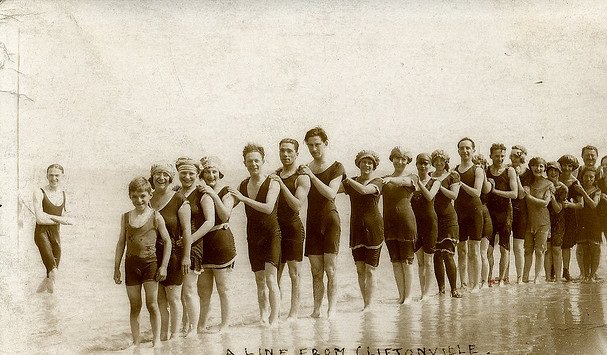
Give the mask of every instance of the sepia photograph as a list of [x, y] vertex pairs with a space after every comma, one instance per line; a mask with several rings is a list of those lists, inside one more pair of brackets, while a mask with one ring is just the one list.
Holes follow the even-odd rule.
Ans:
[[270, 355], [607, 354], [607, 75], [607, 1], [184, 1], [0, 0], [0, 269], [0, 354], [77, 353]]

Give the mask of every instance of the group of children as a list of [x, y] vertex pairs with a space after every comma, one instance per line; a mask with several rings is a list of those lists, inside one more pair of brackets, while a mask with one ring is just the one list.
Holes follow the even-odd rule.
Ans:
[[[221, 329], [230, 324], [230, 276], [237, 253], [229, 222], [232, 209], [241, 202], [245, 205], [248, 255], [255, 276], [261, 323], [276, 324], [280, 314], [280, 279], [286, 264], [291, 281], [291, 307], [287, 317], [297, 318], [300, 306], [300, 263], [306, 255], [311, 265], [314, 305], [311, 317], [320, 317], [325, 288], [328, 298], [328, 318], [336, 312], [336, 264], [341, 232], [340, 216], [335, 204], [336, 195], [343, 192], [349, 196], [351, 206], [349, 239], [365, 311], [371, 308], [376, 297], [376, 273], [383, 244], [388, 249], [401, 304], [412, 302], [413, 262], [417, 258], [422, 299], [427, 298], [432, 278], [437, 279], [439, 294], [445, 294], [445, 272], [450, 285], [452, 297], [460, 298], [462, 288], [475, 292], [487, 286], [509, 283], [510, 245], [514, 251], [517, 282], [529, 282], [531, 266], [535, 262], [533, 282], [538, 282], [543, 268], [547, 281], [571, 280], [569, 268], [572, 247], [577, 244], [577, 257], [583, 281], [591, 282], [597, 278], [601, 237], [607, 226], [607, 156], [597, 168], [598, 149], [589, 145], [582, 150], [583, 167], [573, 155], [565, 155], [550, 163], [536, 156], [526, 164], [527, 150], [515, 144], [510, 151], [510, 165], [505, 162], [507, 148], [502, 144], [492, 144], [489, 153], [491, 164], [475, 151], [475, 143], [469, 138], [462, 138], [457, 145], [461, 163], [450, 169], [450, 156], [442, 150], [414, 155], [401, 147], [394, 147], [388, 155], [395, 171], [388, 176], [376, 176], [380, 155], [368, 150], [360, 151], [353, 160], [360, 173], [354, 177], [347, 176], [342, 164], [327, 158], [328, 137], [322, 128], [316, 127], [307, 132], [304, 139], [313, 160], [304, 166], [297, 163], [299, 142], [286, 137], [279, 144], [281, 167], [269, 175], [264, 171], [265, 153], [263, 146], [248, 144], [243, 151], [243, 161], [249, 175], [237, 188], [224, 185], [222, 161], [212, 156], [196, 160], [181, 157], [175, 164], [160, 163], [152, 165], [149, 178], [138, 177], [129, 182], [128, 191], [134, 209], [122, 215], [120, 236], [116, 247], [114, 277], [116, 283], [122, 283], [121, 263], [126, 250], [124, 278], [131, 307], [130, 320], [134, 343], [139, 345], [139, 315], [142, 305], [142, 287], [151, 321], [154, 347], [176, 335], [180, 328], [186, 334], [205, 331], [213, 285], [217, 286], [221, 307]], [[59, 260], [60, 248], [52, 243], [59, 238], [58, 224], [70, 224], [64, 216], [65, 193], [55, 187], [64, 169], [53, 164], [46, 172], [50, 185], [35, 194], [37, 222], [36, 241], [47, 270], [47, 277], [40, 288], [50, 288]], [[498, 278], [493, 278], [493, 248], [498, 244], [500, 252]], [[307, 218], [303, 223], [299, 211], [307, 205]], [[416, 172], [410, 173], [406, 166], [414, 160]], [[177, 173], [180, 185], [172, 184]]]

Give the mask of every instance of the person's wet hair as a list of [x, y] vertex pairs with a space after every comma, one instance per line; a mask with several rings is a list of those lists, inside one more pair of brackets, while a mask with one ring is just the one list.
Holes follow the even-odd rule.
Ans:
[[328, 137], [324, 129], [318, 126], [313, 128], [306, 132], [304, 139], [307, 142], [309, 138], [316, 136], [320, 137], [321, 141], [325, 143], [329, 142], [328, 141]]
[[296, 152], [298, 152], [299, 146], [299, 144], [297, 140], [290, 138], [283, 138], [279, 143], [279, 147], [284, 143], [288, 143], [293, 144]]
[[56, 169], [60, 170], [63, 175], [64, 173], [64, 168], [59, 164], [56, 163], [49, 165], [46, 170], [47, 174], [49, 173], [50, 169]]
[[460, 139], [457, 144], [457, 148], [459, 149], [460, 145], [463, 141], [467, 141], [471, 142], [473, 150], [474, 148], [475, 150], [475, 143], [472, 139], [468, 137], [463, 137], [465, 138]]
[[244, 148], [242, 154], [243, 154], [243, 158], [246, 159], [246, 155], [253, 152], [259, 152], [263, 160], [265, 157], [265, 153], [264, 148], [260, 145], [253, 143], [248, 143]]
[[128, 190], [129, 196], [134, 193], [139, 192], [147, 192], [151, 194], [152, 188], [151, 183], [144, 177], [139, 176], [135, 178], [130, 182], [128, 186]]

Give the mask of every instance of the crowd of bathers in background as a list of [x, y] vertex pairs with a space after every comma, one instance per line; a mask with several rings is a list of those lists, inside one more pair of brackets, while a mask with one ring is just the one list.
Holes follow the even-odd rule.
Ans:
[[[250, 265], [255, 276], [261, 323], [275, 324], [280, 316], [280, 278], [286, 264], [291, 282], [289, 319], [298, 317], [300, 306], [300, 263], [306, 255], [311, 265], [314, 305], [311, 317], [319, 317], [326, 287], [328, 298], [327, 317], [336, 312], [336, 260], [341, 238], [340, 216], [335, 204], [336, 194], [343, 192], [349, 196], [351, 207], [349, 244], [356, 267], [364, 310], [370, 309], [376, 298], [376, 274], [384, 242], [390, 255], [400, 303], [412, 303], [413, 261], [417, 259], [422, 300], [427, 298], [432, 280], [436, 279], [440, 296], [446, 293], [445, 273], [449, 282], [451, 297], [460, 298], [463, 290], [475, 293], [486, 287], [512, 283], [539, 282], [543, 270], [547, 282], [571, 281], [570, 268], [571, 250], [577, 244], [576, 257], [583, 282], [594, 282], [599, 264], [601, 234], [607, 232], [607, 156], [597, 168], [597, 147], [585, 146], [581, 153], [584, 165], [580, 166], [575, 155], [566, 155], [549, 162], [540, 157], [527, 158], [527, 149], [517, 144], [510, 148], [509, 165], [505, 161], [508, 148], [502, 143], [493, 144], [488, 152], [491, 164], [480, 154], [476, 154], [474, 141], [466, 137], [456, 142], [460, 163], [452, 167], [449, 155], [443, 149], [415, 155], [401, 147], [394, 147], [387, 157], [394, 167], [391, 175], [377, 177], [375, 171], [380, 162], [379, 154], [368, 150], [361, 150], [353, 160], [360, 173], [353, 178], [345, 175], [343, 164], [327, 159], [328, 136], [322, 128], [316, 127], [306, 133], [304, 140], [313, 160], [301, 165], [297, 162], [299, 142], [288, 137], [278, 143], [282, 167], [270, 174], [264, 172], [265, 150], [255, 143], [244, 146], [243, 157], [249, 176], [236, 187], [223, 184], [223, 165], [217, 157], [209, 156], [200, 159], [180, 158], [173, 164], [153, 164], [149, 177], [137, 177], [129, 185], [129, 196], [135, 208], [122, 216], [121, 233], [116, 250], [114, 280], [122, 283], [121, 264], [126, 246], [125, 279], [131, 307], [131, 327], [135, 343], [139, 343], [139, 315], [143, 285], [152, 327], [154, 345], [177, 334], [206, 331], [212, 289], [216, 284], [221, 306], [221, 329], [230, 325], [230, 275], [233, 269], [236, 250], [229, 220], [233, 208], [241, 202], [245, 205], [247, 243]], [[514, 251], [516, 280], [510, 280], [510, 250]], [[499, 246], [499, 266], [493, 272], [495, 246]], [[414, 160], [417, 173], [409, 173], [406, 166]], [[300, 216], [300, 210], [307, 205], [305, 225]], [[180, 184], [172, 185], [176, 171]]]

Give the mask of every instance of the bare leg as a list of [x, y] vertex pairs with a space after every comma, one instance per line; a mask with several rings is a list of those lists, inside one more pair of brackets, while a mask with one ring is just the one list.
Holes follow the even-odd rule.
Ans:
[[481, 266], [482, 268], [481, 260], [481, 256], [480, 247], [481, 241], [468, 240], [468, 244], [469, 248], [468, 253], [468, 265], [469, 281], [472, 291], [478, 290], [480, 286], [481, 276]]
[[311, 266], [313, 289], [314, 307], [312, 312], [311, 317], [316, 318], [320, 317], [320, 309], [322, 305], [322, 301], [324, 294], [324, 261], [322, 255], [310, 255], [309, 259]]
[[467, 255], [468, 251], [468, 241], [461, 241], [457, 244], [458, 262], [458, 267], [460, 279], [460, 283], [461, 287], [466, 288], [468, 280], [468, 272], [467, 267], [468, 259]]
[[513, 238], [513, 244], [515, 264], [516, 271], [517, 277], [517, 283], [520, 283], [523, 275], [524, 261], [524, 239], [519, 239]]
[[579, 243], [576, 247], [576, 260], [581, 273], [580, 278], [582, 279], [586, 278], [589, 271], [588, 263], [584, 260], [585, 256], [586, 247], [584, 244], [580, 248], [580, 244]]
[[158, 306], [157, 298], [158, 294], [158, 283], [154, 281], [144, 282], [143, 286], [145, 291], [146, 305], [150, 316], [150, 320], [152, 332], [153, 337], [152, 342], [153, 347], [157, 347], [160, 346], [160, 314]]
[[363, 309], [366, 308], [367, 304], [368, 304], [367, 293], [366, 288], [367, 290], [366, 279], [366, 264], [362, 261], [356, 261], [355, 264], [357, 273], [357, 277], [360, 291], [363, 299], [363, 305], [364, 303]]
[[[486, 279], [484, 277], [483, 280], [486, 280], [489, 284], [490, 285], [493, 278], [494, 258], [494, 246], [489, 244], [489, 240], [488, 242], [488, 246], [486, 255], [488, 264], [488, 271]], [[482, 251], [482, 244], [481, 246], [481, 253]]]
[[571, 255], [571, 248], [562, 248], [563, 268], [563, 276], [567, 281], [571, 281], [569, 270]]
[[404, 295], [403, 302], [401, 303], [407, 304], [412, 301], [412, 297], [411, 293], [414, 275], [413, 265], [406, 262], [403, 262], [402, 266], [404, 273]]
[[336, 311], [337, 293], [337, 279], [336, 272], [337, 258], [337, 254], [330, 254], [324, 253], [324, 263], [325, 271], [327, 275], [327, 285], [328, 307], [327, 315], [329, 319], [334, 315]]
[[200, 302], [200, 311], [198, 319], [197, 330], [198, 333], [205, 331], [208, 315], [213, 288], [214, 270], [210, 269], [206, 269], [199, 275], [197, 283], [197, 289]]
[[398, 303], [403, 303], [404, 297], [404, 272], [402, 263], [396, 262], [392, 262], [394, 276], [398, 291], [399, 295]]
[[[541, 272], [544, 265], [544, 255], [545, 251], [542, 245], [538, 247], [536, 247], [535, 252], [535, 268], [534, 283], [538, 283]], [[548, 274], [549, 276], [549, 271]]]
[[552, 246], [552, 262], [554, 266], [555, 273], [555, 277], [557, 281], [561, 280], [562, 274], [562, 264], [563, 266], [562, 257], [562, 250], [560, 246]]
[[365, 281], [366, 287], [366, 299], [367, 301], [365, 305], [365, 309], [370, 309], [373, 305], [375, 300], [376, 288], [376, 281], [374, 275], [376, 268], [370, 265], [366, 265], [366, 283]]
[[166, 292], [165, 287], [159, 283], [158, 294], [158, 298], [157, 298], [159, 309], [160, 314], [161, 324], [160, 332], [161, 340], [169, 340], [169, 331], [170, 317]]
[[230, 289], [231, 291], [230, 282], [230, 277], [232, 270], [230, 269], [218, 269], [213, 271], [214, 275], [221, 306], [221, 320], [220, 329], [226, 329], [230, 324]]
[[589, 242], [589, 250], [588, 250], [591, 258], [590, 267], [590, 271], [589, 280], [591, 281], [593, 280], [596, 273], [600, 264], [600, 244], [596, 244], [591, 242]]
[[200, 315], [200, 299], [197, 295], [197, 286], [199, 275], [193, 272], [189, 272], [184, 278], [182, 290], [182, 299], [186, 299], [184, 304], [185, 310], [184, 314], [187, 314], [188, 323], [186, 324], [185, 333], [185, 337], [192, 333], [193, 329], [197, 329], [197, 325]]
[[[490, 272], [489, 274], [490, 269], [488, 256], [489, 240], [483, 237], [480, 242], [480, 247], [481, 267], [479, 288], [482, 288], [488, 285]], [[493, 252], [493, 247], [491, 247], [491, 248]]]
[[280, 290], [278, 286], [277, 275], [277, 268], [273, 265], [266, 262], [265, 265], [264, 277], [269, 293], [270, 312], [269, 323], [274, 324], [276, 323], [280, 315]]
[[142, 305], [141, 291], [142, 285], [136, 285], [132, 286], [127, 286], [127, 294], [129, 299], [130, 305], [130, 323], [131, 331], [133, 339], [133, 344], [137, 347], [140, 343], [140, 330], [139, 317]]
[[179, 325], [181, 320], [182, 314], [183, 309], [181, 299], [181, 285], [173, 285], [169, 286], [164, 286], [165, 290], [167, 299], [170, 309], [170, 320], [171, 326], [169, 338], [172, 338], [177, 335]]
[[498, 277], [500, 284], [505, 281], [508, 277], [508, 273], [510, 261], [510, 254], [509, 250], [501, 246], [500, 247], [500, 254], [499, 271], [499, 275]]
[[421, 293], [420, 298], [422, 301], [425, 294], [424, 293], [425, 280], [424, 265], [424, 255], [423, 250], [419, 249], [416, 253], [418, 265], [418, 275], [420, 286]]
[[289, 274], [291, 282], [291, 305], [289, 313], [288, 318], [297, 318], [299, 313], [300, 303], [300, 292], [301, 277], [299, 269], [299, 262], [295, 260], [287, 262], [289, 270]]
[[436, 278], [439, 291], [439, 294], [445, 294], [445, 263], [444, 261], [445, 253], [441, 251], [435, 252], [433, 261], [434, 267], [435, 278]]
[[547, 246], [545, 255], [544, 260], [544, 264], [545, 278], [547, 282], [548, 282], [552, 281], [550, 276], [552, 267], [553, 267], [553, 249], [550, 242], [547, 242]]
[[254, 272], [257, 289], [257, 292], [259, 309], [260, 319], [260, 323], [268, 323], [269, 307], [268, 296], [266, 291], [266, 287], [265, 270], [263, 270]]

